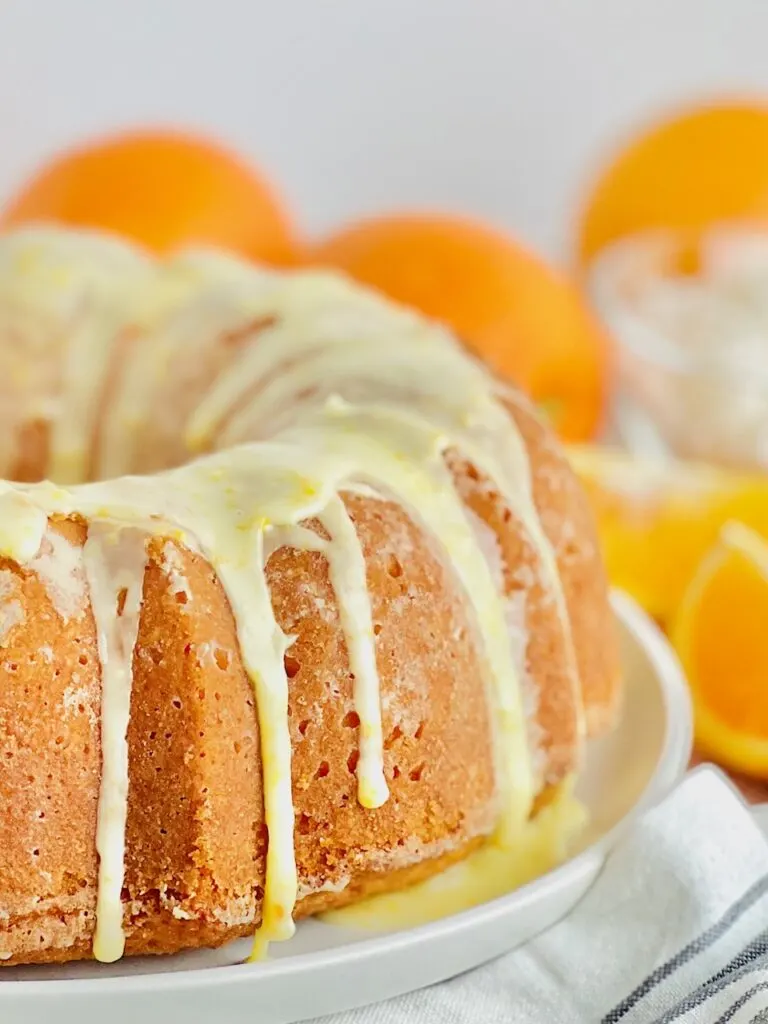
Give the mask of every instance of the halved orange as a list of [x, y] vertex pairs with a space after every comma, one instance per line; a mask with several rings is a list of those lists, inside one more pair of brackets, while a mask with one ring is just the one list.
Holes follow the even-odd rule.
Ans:
[[689, 586], [672, 625], [671, 636], [688, 676], [694, 707], [696, 744], [702, 752], [729, 768], [768, 779], [768, 542], [741, 523], [731, 522], [723, 528], [718, 542], [704, 559]]
[[768, 475], [733, 473], [704, 464], [646, 461], [613, 449], [585, 446], [569, 449], [570, 459], [582, 480], [597, 519], [598, 530], [611, 583], [630, 593], [650, 614], [666, 625], [677, 609], [701, 559], [717, 541], [721, 529], [729, 520], [739, 520], [768, 540]]

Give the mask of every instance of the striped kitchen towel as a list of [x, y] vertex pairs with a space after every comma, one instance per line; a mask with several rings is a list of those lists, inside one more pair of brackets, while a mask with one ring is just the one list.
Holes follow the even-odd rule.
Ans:
[[737, 1024], [768, 1021], [768, 846], [753, 814], [730, 783], [718, 770], [705, 765], [690, 774], [662, 804], [650, 812], [610, 857], [597, 883], [568, 918], [528, 945], [484, 967], [439, 986], [382, 1004], [328, 1019], [327, 1024], [551, 1024]]

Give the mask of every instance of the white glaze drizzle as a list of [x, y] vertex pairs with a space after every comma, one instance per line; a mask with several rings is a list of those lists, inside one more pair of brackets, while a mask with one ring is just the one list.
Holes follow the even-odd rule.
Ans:
[[341, 497], [336, 495], [316, 517], [329, 534], [328, 540], [301, 525], [268, 529], [265, 536], [265, 566], [271, 553], [281, 547], [322, 553], [328, 562], [330, 581], [335, 594], [340, 623], [345, 637], [353, 682], [353, 698], [355, 709], [360, 719], [359, 734], [359, 757], [356, 769], [359, 802], [363, 807], [376, 808], [386, 802], [389, 792], [384, 774], [383, 749], [379, 682], [365, 560], [357, 534]]
[[[28, 378], [24, 386], [10, 387], [0, 403], [13, 411], [21, 401], [26, 418], [43, 421], [50, 428], [48, 475], [63, 482], [78, 482], [85, 479], [97, 408], [116, 333], [128, 310], [155, 275], [154, 265], [145, 253], [119, 238], [88, 232], [69, 232], [40, 226], [24, 228], [0, 238], [0, 337], [10, 334], [1, 357], [12, 359], [11, 370], [32, 375], [34, 387]], [[0, 458], [3, 466], [10, 464], [15, 437], [0, 412]]]
[[269, 836], [261, 927], [257, 934], [252, 957], [256, 958], [264, 953], [267, 941], [289, 939], [295, 931], [292, 916], [298, 882], [294, 848], [294, 818], [291, 785], [291, 741], [288, 724], [288, 683], [283, 658], [291, 643], [276, 623], [264, 571], [263, 529], [258, 528], [249, 532], [248, 546], [252, 549], [245, 561], [219, 563], [220, 578], [232, 602], [244, 666], [253, 683], [258, 711], [263, 774], [264, 812]]
[[99, 879], [96, 910], [96, 926], [93, 945], [94, 957], [103, 962], [114, 962], [122, 957], [125, 943], [121, 894], [125, 869], [125, 830], [128, 806], [128, 748], [127, 735], [130, 713], [133, 655], [138, 633], [146, 561], [146, 532], [131, 526], [124, 527], [111, 521], [90, 520], [83, 558], [97, 632], [102, 691], [101, 731], [102, 771], [97, 820], [96, 846], [99, 857]]
[[121, 367], [121, 380], [111, 409], [101, 427], [97, 476], [106, 479], [133, 471], [142, 461], [141, 440], [157, 411], [157, 397], [163, 385], [173, 374], [177, 359], [195, 361], [212, 341], [269, 311], [266, 298], [272, 291], [270, 275], [246, 264], [240, 264], [240, 273], [228, 276], [225, 269], [232, 261], [226, 260], [221, 268], [216, 261], [181, 257], [159, 266], [152, 282], [132, 315], [135, 336]]
[[[115, 270], [116, 280], [87, 298], [86, 307], [78, 311], [77, 321], [69, 332], [63, 362], [58, 409], [52, 424], [47, 473], [50, 478], [62, 483], [78, 483], [87, 479], [103, 382], [110, 369], [113, 354], [128, 313], [132, 310], [150, 279], [146, 263], [142, 262]], [[71, 415], [72, 409], [78, 409], [78, 416]]]
[[356, 769], [359, 801], [363, 807], [376, 808], [385, 803], [390, 793], [384, 776], [383, 743], [379, 681], [370, 600], [366, 576], [366, 563], [358, 536], [341, 497], [336, 496], [317, 517], [331, 536], [326, 549], [332, 585], [336, 594], [340, 620], [347, 644], [350, 668], [353, 678], [353, 700], [359, 719], [359, 757]]

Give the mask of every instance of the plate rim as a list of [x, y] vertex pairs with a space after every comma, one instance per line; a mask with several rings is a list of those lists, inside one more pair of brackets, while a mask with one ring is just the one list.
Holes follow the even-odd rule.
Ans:
[[380, 934], [351, 943], [257, 964], [240, 963], [143, 974], [138, 972], [114, 976], [62, 979], [3, 980], [0, 972], [0, 1009], [3, 1003], [3, 990], [18, 1003], [20, 999], [132, 995], [140, 985], [142, 996], [193, 992], [202, 988], [247, 985], [267, 976], [271, 979], [321, 970], [336, 964], [341, 954], [351, 967], [385, 951], [404, 953], [410, 948], [438, 939], [459, 938], [463, 931], [486, 925], [507, 914], [512, 903], [521, 909], [542, 897], [546, 892], [588, 874], [643, 813], [662, 800], [686, 773], [693, 741], [692, 708], [687, 684], [677, 656], [659, 628], [628, 594], [615, 589], [610, 592], [614, 614], [639, 643], [654, 667], [665, 716], [662, 746], [654, 769], [635, 803], [614, 826], [569, 860], [512, 892], [466, 910], [412, 928]]

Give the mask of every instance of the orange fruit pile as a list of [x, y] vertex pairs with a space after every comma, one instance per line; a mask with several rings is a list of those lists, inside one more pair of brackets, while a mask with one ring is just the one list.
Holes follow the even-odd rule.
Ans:
[[466, 344], [501, 374], [524, 388], [549, 416], [563, 438], [575, 441], [593, 437], [602, 419], [608, 383], [609, 346], [605, 335], [572, 282], [513, 240], [481, 224], [450, 216], [393, 215], [356, 223], [319, 243], [308, 255], [313, 263], [343, 270], [356, 279], [451, 326]]
[[272, 188], [260, 174], [224, 148], [205, 139], [168, 131], [138, 131], [111, 137], [64, 153], [37, 172], [0, 214], [0, 229], [32, 221], [49, 221], [77, 227], [93, 227], [122, 234], [160, 253], [187, 242], [200, 242], [225, 247], [248, 258], [280, 265], [295, 262], [297, 246], [289, 219]]
[[693, 700], [697, 744], [701, 752], [734, 770], [768, 779], [768, 544], [760, 535], [738, 523], [728, 523], [722, 530], [718, 542], [704, 559], [688, 587], [672, 625], [671, 636], [685, 668]]

